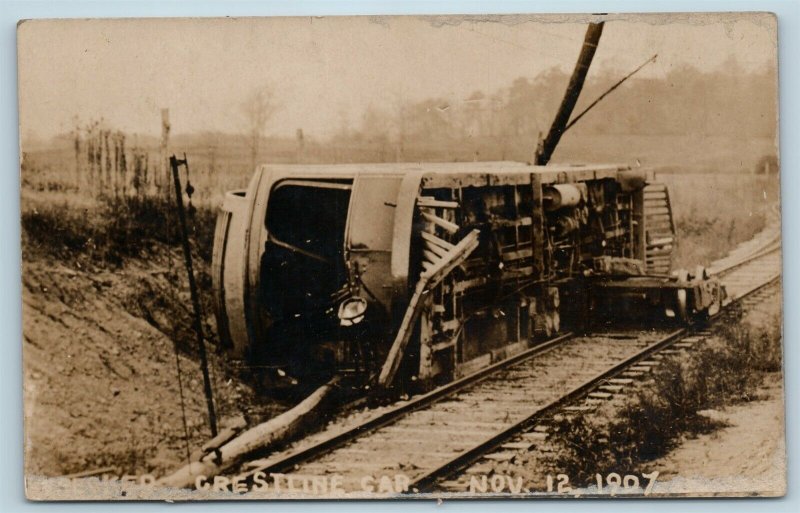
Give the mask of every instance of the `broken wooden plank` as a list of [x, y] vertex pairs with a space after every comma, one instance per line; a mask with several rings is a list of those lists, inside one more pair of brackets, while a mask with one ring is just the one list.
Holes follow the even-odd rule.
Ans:
[[426, 249], [423, 249], [423, 255], [426, 260], [432, 263], [436, 263], [440, 260], [440, 256], [437, 255], [430, 251]]
[[454, 201], [448, 201], [438, 200], [434, 198], [425, 196], [421, 196], [418, 200], [417, 205], [423, 208], [436, 208], [455, 209], [459, 207], [459, 203]]
[[237, 416], [229, 422], [229, 424], [219, 432], [217, 436], [213, 438], [204, 444], [197, 450], [192, 453], [190, 457], [190, 461], [198, 461], [203, 457], [210, 453], [217, 451], [223, 445], [232, 439], [246, 427], [246, 420], [241, 416]]
[[429, 251], [441, 258], [442, 257], [446, 256], [448, 250], [436, 244], [428, 242], [429, 241], [424, 241], [424, 249]]
[[420, 234], [423, 239], [424, 240], [440, 247], [448, 251], [453, 249], [454, 245], [430, 233], [425, 231], [421, 231]]
[[466, 260], [469, 256], [478, 246], [478, 240], [479, 230], [475, 229], [466, 236], [451, 250], [446, 258], [442, 258], [436, 265], [434, 269], [420, 276], [428, 279], [428, 288], [432, 289], [437, 286], [442, 279], [451, 271]]
[[293, 408], [242, 433], [225, 444], [212, 454], [208, 454], [199, 461], [191, 462], [178, 470], [158, 480], [158, 485], [176, 488], [189, 488], [195, 483], [195, 479], [199, 474], [211, 478], [231, 468], [253, 453], [266, 450], [293, 437], [302, 432], [319, 419], [321, 412], [325, 410], [338, 389], [339, 378], [335, 377], [321, 387]]
[[438, 226], [450, 233], [453, 234], [457, 233], [459, 229], [458, 225], [454, 223], [430, 213], [424, 212], [420, 212], [425, 220]]
[[436, 287], [443, 278], [457, 266], [461, 264], [478, 246], [478, 240], [479, 230], [473, 230], [450, 250], [447, 255], [431, 267], [426, 267], [417, 284], [395, 338], [379, 375], [378, 382], [380, 386], [387, 387], [393, 380], [402, 359], [405, 348], [409, 341], [415, 324], [418, 319], [424, 304], [421, 300], [431, 289]]

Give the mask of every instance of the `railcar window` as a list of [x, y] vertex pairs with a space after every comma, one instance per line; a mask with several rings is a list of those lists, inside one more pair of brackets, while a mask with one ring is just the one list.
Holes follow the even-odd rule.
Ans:
[[350, 185], [338, 183], [304, 183], [293, 181], [287, 183], [279, 184], [273, 189], [268, 200], [266, 227], [271, 239], [275, 243], [311, 257], [331, 262], [341, 258], [350, 192]]
[[354, 251], [364, 250], [379, 251], [391, 251], [393, 240], [393, 227], [398, 193], [402, 179], [400, 176], [365, 176], [360, 178], [356, 187], [355, 198], [350, 218], [350, 249]]

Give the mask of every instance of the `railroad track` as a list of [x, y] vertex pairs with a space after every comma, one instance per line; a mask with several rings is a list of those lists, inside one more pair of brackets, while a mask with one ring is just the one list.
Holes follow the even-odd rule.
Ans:
[[[422, 492], [436, 491], [442, 494], [456, 494], [475, 491], [471, 487], [473, 475], [489, 475], [505, 463], [511, 464], [520, 452], [540, 448], [548, 452], [546, 441], [549, 433], [549, 421], [557, 414], [584, 413], [592, 411], [604, 403], [625, 394], [636, 381], [642, 378], [666, 358], [674, 356], [702, 345], [713, 333], [705, 329], [694, 329], [686, 328], [672, 333], [628, 362], [623, 362], [605, 376], [560, 399], [553, 404], [534, 412], [514, 429], [507, 430], [506, 436], [498, 436], [421, 478], [417, 479], [412, 485]], [[734, 278], [739, 291], [727, 299], [725, 306], [739, 303], [746, 312], [756, 308], [768, 298], [780, 292], [780, 274], [773, 271], [780, 268], [780, 248], [773, 248], [754, 256], [753, 266], [737, 264], [726, 270], [726, 278]], [[731, 310], [724, 310], [717, 316], [723, 316]]]
[[[652, 359], [659, 351], [690, 346], [708, 334], [688, 327], [675, 330], [642, 330], [593, 333], [585, 336], [563, 335], [438, 389], [384, 410], [378, 414], [305, 446], [262, 460], [252, 461], [239, 468], [238, 474], [251, 477], [257, 474], [293, 476], [297, 482], [309, 482], [307, 476], [337, 475], [339, 488], [352, 497], [376, 494], [364, 492], [365, 476], [374, 480], [365, 483], [370, 486], [382, 477], [395, 480], [399, 475], [410, 492], [459, 491], [465, 480], [452, 479], [465, 469], [483, 460], [507, 458], [547, 435], [534, 429], [540, 421], [560, 411], [571, 412], [589, 411], [618, 393], [658, 363]], [[727, 259], [713, 269], [729, 290], [726, 305], [757, 296], [760, 291], [779, 282], [781, 261], [780, 244], [769, 238], [758, 248], [751, 248], [738, 259]]]

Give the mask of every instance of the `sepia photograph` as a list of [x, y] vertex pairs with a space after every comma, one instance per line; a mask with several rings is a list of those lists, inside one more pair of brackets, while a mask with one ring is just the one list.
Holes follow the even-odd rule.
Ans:
[[718, 13], [36, 19], [17, 24], [22, 278], [22, 353], [25, 496], [36, 501], [139, 500], [433, 499], [645, 497], [780, 497], [786, 494], [786, 474], [778, 77], [778, 16], [763, 12]]

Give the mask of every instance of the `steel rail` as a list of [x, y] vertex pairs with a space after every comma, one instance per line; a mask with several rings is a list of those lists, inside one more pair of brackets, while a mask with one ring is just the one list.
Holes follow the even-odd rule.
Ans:
[[[781, 250], [782, 246], [781, 242], [774, 239], [772, 239], [760, 249], [745, 257], [738, 261], [716, 270], [716, 272], [712, 273], [712, 276], [718, 276], [726, 274], [739, 268], [751, 263], [757, 259]], [[778, 238], [781, 237], [779, 233]]]
[[681, 328], [671, 333], [632, 356], [605, 370], [545, 405], [537, 409], [525, 418], [517, 422], [483, 442], [463, 453], [441, 466], [416, 479], [409, 487], [409, 493], [424, 493], [438, 481], [446, 476], [450, 475], [474, 463], [484, 455], [502, 444], [509, 438], [551, 414], [555, 413], [563, 407], [584, 397], [600, 383], [612, 378], [637, 362], [642, 360], [659, 350], [683, 338], [692, 331], [687, 328]]
[[566, 342], [574, 338], [574, 334], [570, 332], [541, 343], [519, 353], [417, 397], [403, 404], [396, 406], [374, 418], [367, 420], [340, 433], [306, 448], [298, 450], [276, 461], [263, 466], [257, 467], [244, 474], [248, 476], [260, 471], [273, 473], [282, 472], [313, 459], [317, 458], [363, 435], [392, 423], [402, 417], [452, 395], [468, 386], [481, 382], [500, 370], [536, 356], [544, 354]]
[[[481, 443], [462, 453], [446, 463], [416, 479], [410, 484], [408, 493], [422, 494], [431, 493], [431, 489], [440, 481], [472, 465], [484, 455], [494, 450], [510, 438], [557, 412], [566, 406], [586, 397], [590, 392], [606, 381], [622, 373], [626, 369], [683, 339], [698, 332], [695, 327], [685, 327], [670, 333], [663, 338], [645, 348], [641, 351], [593, 377], [556, 399], [532, 412], [531, 414]], [[728, 304], [708, 321], [719, 318], [730, 306], [738, 303], [779, 280], [781, 276], [779, 272], [765, 281], [753, 287]], [[754, 257], [751, 261], [759, 257]]]

